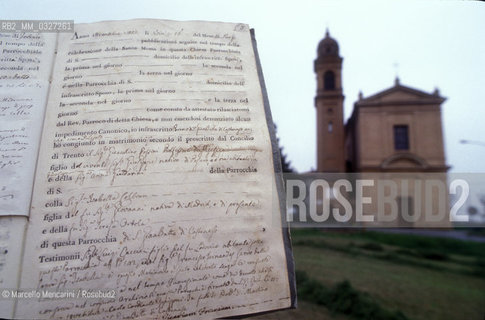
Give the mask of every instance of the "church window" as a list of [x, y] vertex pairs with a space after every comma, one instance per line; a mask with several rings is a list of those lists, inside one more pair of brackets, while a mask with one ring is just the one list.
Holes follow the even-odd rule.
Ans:
[[335, 74], [331, 71], [326, 71], [324, 75], [324, 89], [327, 90], [331, 90], [335, 89]]
[[409, 139], [408, 126], [406, 125], [395, 125], [394, 128], [394, 144], [395, 150], [408, 150], [409, 148]]
[[328, 132], [331, 132], [329, 133], [333, 132], [333, 123], [330, 121], [328, 124]]

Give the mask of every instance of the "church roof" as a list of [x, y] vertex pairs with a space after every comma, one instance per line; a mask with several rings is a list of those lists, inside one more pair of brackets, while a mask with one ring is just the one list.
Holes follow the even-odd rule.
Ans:
[[330, 36], [328, 29], [327, 29], [326, 33], [325, 38], [321, 40], [318, 46], [317, 52], [318, 56], [318, 58], [331, 57], [339, 57], [339, 47], [337, 41], [331, 37]]
[[407, 86], [401, 85], [398, 78], [396, 78], [395, 86], [365, 98], [359, 96], [359, 100], [354, 104], [359, 107], [370, 106], [400, 105], [405, 104], [407, 105], [412, 104], [440, 104], [446, 100], [446, 98], [442, 97], [437, 89], [432, 94], [416, 89]]

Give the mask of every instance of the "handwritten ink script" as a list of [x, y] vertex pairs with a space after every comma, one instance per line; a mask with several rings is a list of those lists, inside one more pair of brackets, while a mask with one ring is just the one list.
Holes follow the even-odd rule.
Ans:
[[0, 188], [0, 215], [28, 215], [31, 194], [28, 190], [32, 189], [35, 168], [37, 157], [40, 133], [42, 125], [54, 50], [55, 35], [23, 33], [12, 33], [4, 34], [0, 33], [0, 180], [2, 184]]
[[280, 226], [274, 226], [272, 218], [274, 208], [272, 191], [274, 182], [271, 149], [249, 30], [231, 24], [194, 22], [181, 23], [170, 21], [130, 21], [77, 25], [74, 34], [60, 36], [53, 81], [51, 88], [33, 199], [33, 212], [26, 241], [37, 244], [26, 251], [26, 264], [34, 266], [23, 279], [23, 287], [35, 283], [38, 289], [70, 289], [74, 288], [115, 289], [117, 298], [79, 301], [30, 301], [18, 309], [20, 315], [35, 315], [42, 318], [98, 318], [113, 319], [151, 317], [166, 319], [189, 318], [201, 319], [249, 313], [289, 306], [286, 262]]

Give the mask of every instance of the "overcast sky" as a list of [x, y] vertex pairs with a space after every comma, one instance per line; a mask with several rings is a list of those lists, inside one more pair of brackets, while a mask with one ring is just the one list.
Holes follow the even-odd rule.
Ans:
[[[343, 86], [345, 98], [345, 113], [348, 118], [360, 90], [367, 96], [391, 87], [397, 74], [402, 84], [431, 93], [436, 87], [447, 99], [442, 108], [447, 162], [454, 172], [485, 172], [485, 3], [476, 1], [313, 1], [306, 0], [288, 1], [257, 0], [231, 1], [178, 0], [130, 1], [44, 1], [0, 0], [0, 19], [72, 19], [76, 22], [90, 22], [139, 18], [150, 18], [180, 20], [203, 20], [248, 23], [255, 31], [274, 120], [278, 126], [278, 133], [285, 152], [297, 171], [304, 172], [316, 167], [315, 110], [313, 101], [316, 85], [313, 64], [318, 43], [324, 36], [327, 27], [340, 46], [340, 53], [343, 58]], [[484, 145], [460, 144], [461, 139], [481, 141]]]

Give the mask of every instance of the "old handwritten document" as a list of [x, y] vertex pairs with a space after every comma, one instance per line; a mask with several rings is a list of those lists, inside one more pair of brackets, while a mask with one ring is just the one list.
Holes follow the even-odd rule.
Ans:
[[295, 306], [294, 281], [287, 231], [282, 224], [278, 176], [275, 172], [270, 115], [267, 108], [253, 40], [248, 25], [197, 21], [129, 20], [76, 25], [72, 33], [0, 34], [0, 228], [0, 317], [27, 319], [210, 319], [263, 312]]

